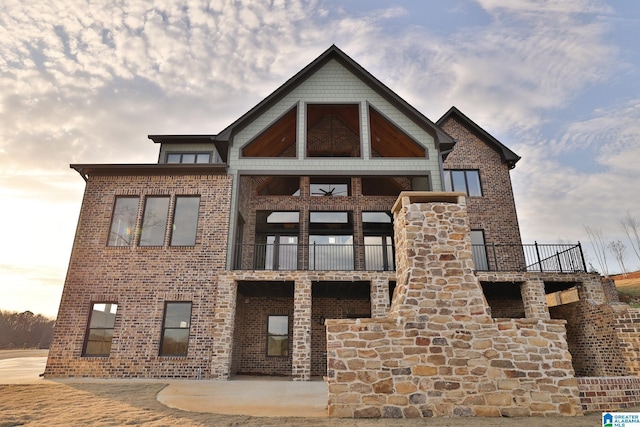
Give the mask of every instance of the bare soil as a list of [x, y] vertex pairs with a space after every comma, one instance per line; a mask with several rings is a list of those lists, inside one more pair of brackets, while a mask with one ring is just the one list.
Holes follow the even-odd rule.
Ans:
[[[401, 420], [378, 419], [372, 420], [339, 419], [331, 418], [259, 417], [224, 415], [184, 411], [167, 407], [157, 401], [156, 396], [166, 385], [162, 383], [137, 383], [115, 382], [111, 383], [71, 382], [40, 381], [28, 384], [0, 384], [0, 427], [19, 426], [120, 426], [128, 425], [147, 426], [304, 426], [456, 426], [464, 427], [479, 426], [565, 427], [601, 426], [601, 413], [578, 417], [524, 418], [444, 418]], [[25, 357], [34, 356], [29, 352], [25, 352]], [[0, 358], [7, 355], [0, 351]]]

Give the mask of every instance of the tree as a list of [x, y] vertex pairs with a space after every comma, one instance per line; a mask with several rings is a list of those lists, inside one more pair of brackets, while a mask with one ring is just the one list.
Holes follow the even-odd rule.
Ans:
[[601, 229], [596, 228], [588, 226], [584, 226], [584, 229], [587, 234], [589, 238], [595, 254], [597, 261], [604, 276], [608, 276], [609, 274], [606, 255], [606, 246]]
[[640, 261], [640, 222], [636, 218], [631, 216], [630, 212], [627, 212], [626, 217], [622, 219], [621, 223], [624, 230], [631, 244], [632, 249]]
[[618, 263], [620, 267], [622, 275], [627, 273], [624, 263], [624, 261], [626, 246], [619, 240], [617, 241], [611, 241], [608, 245], [609, 249], [614, 256]]

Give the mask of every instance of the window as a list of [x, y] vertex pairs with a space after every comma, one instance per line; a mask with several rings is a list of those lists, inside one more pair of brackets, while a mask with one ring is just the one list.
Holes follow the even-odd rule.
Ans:
[[[204, 163], [211, 163], [211, 153], [167, 153], [167, 163], [174, 164], [183, 163], [187, 164]], [[215, 162], [218, 162], [217, 158]]]
[[476, 271], [489, 271], [488, 263], [484, 232], [483, 230], [471, 230], [470, 234], [472, 247], [472, 255]]
[[163, 246], [169, 210], [169, 197], [146, 197], [142, 226], [142, 231], [139, 246]]
[[171, 240], [171, 246], [195, 246], [200, 198], [199, 196], [180, 196], [176, 198]]
[[256, 216], [256, 233], [255, 258], [254, 268], [262, 270], [296, 270], [298, 266], [298, 243], [299, 221], [299, 212], [295, 211], [257, 211]]
[[267, 356], [275, 356], [284, 357], [288, 356], [289, 352], [288, 321], [288, 316], [278, 315], [274, 316], [268, 316], [267, 347]]
[[444, 170], [444, 190], [447, 191], [464, 192], [470, 197], [481, 197], [482, 195], [481, 185], [478, 170]]
[[190, 328], [190, 323], [192, 302], [166, 302], [165, 307], [162, 334], [160, 346], [160, 356], [186, 356], [187, 352]]
[[93, 303], [90, 315], [89, 324], [85, 340], [83, 354], [85, 356], [109, 356], [113, 335], [117, 308], [117, 304], [113, 303]]
[[365, 256], [365, 269], [371, 271], [394, 271], [393, 232], [392, 218], [390, 213], [382, 211], [380, 212], [362, 212]]
[[133, 242], [134, 231], [136, 222], [139, 201], [139, 197], [117, 197], [114, 207], [109, 236], [108, 246], [131, 246]]

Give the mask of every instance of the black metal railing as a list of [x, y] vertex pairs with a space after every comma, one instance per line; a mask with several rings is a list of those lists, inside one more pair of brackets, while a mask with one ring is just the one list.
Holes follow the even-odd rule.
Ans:
[[532, 244], [500, 244], [472, 245], [473, 259], [477, 271], [517, 271], [540, 272], [557, 272], [561, 273], [576, 272], [585, 272], [586, 268], [581, 243], [573, 244], [540, 244], [536, 242]]
[[395, 271], [393, 245], [385, 245], [323, 244], [314, 243], [310, 245], [290, 244], [246, 244], [236, 245], [234, 269], [239, 270], [329, 270], [352, 271], [356, 270], [365, 271]]
[[[329, 270], [352, 271], [395, 271], [393, 245], [318, 244], [304, 245], [298, 244], [241, 244], [236, 246], [234, 270]], [[553, 272], [566, 273], [587, 271], [581, 244], [535, 244], [498, 244], [472, 245], [472, 253], [475, 269], [479, 271], [504, 271]]]

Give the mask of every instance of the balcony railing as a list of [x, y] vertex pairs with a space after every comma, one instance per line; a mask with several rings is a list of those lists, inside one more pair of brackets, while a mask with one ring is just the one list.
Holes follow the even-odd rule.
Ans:
[[239, 270], [328, 270], [351, 271], [357, 270], [364, 271], [395, 271], [393, 245], [387, 245], [322, 244], [301, 245], [297, 244], [243, 244], [236, 246], [236, 253], [234, 269]]
[[[313, 270], [368, 271], [395, 271], [393, 245], [314, 244], [309, 245], [291, 244], [242, 244], [236, 246], [234, 270]], [[472, 245], [472, 252], [475, 269], [479, 271], [508, 271], [553, 272], [566, 273], [587, 271], [580, 243], [576, 244], [536, 244], [500, 244]]]
[[477, 271], [516, 271], [539, 272], [557, 272], [561, 273], [576, 272], [586, 272], [586, 266], [582, 249], [580, 243], [574, 244], [535, 244], [500, 244], [472, 245], [474, 263]]

